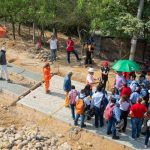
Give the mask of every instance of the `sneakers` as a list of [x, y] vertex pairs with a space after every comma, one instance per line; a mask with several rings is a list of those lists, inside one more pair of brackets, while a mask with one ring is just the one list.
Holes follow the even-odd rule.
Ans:
[[110, 132], [107, 132], [107, 136], [108, 135], [112, 134], [111, 130]]
[[84, 124], [80, 127], [82, 128], [86, 127], [86, 124]]
[[148, 147], [148, 145], [145, 145], [144, 148], [147, 149]]
[[47, 93], [45, 94], [51, 94], [51, 91], [49, 90], [45, 92]]
[[9, 78], [7, 81], [8, 83], [12, 83], [12, 82]]
[[132, 141], [135, 141], [136, 139], [137, 138], [129, 137]]
[[113, 136], [112, 139], [117, 140], [121, 138], [118, 136]]

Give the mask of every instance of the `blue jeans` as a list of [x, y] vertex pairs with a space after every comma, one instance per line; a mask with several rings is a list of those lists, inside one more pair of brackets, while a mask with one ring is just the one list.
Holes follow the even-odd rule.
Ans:
[[132, 131], [132, 138], [134, 138], [134, 139], [139, 137], [141, 132], [142, 120], [143, 119], [137, 118], [133, 118], [131, 119]]
[[73, 120], [75, 120], [75, 105], [74, 104], [70, 104], [70, 107], [72, 115]]
[[149, 128], [146, 132], [145, 139], [145, 145], [148, 145], [148, 143], [150, 135], [150, 131]]
[[112, 130], [112, 137], [115, 137], [116, 135], [116, 119], [114, 118], [110, 119], [112, 120], [107, 121], [107, 133], [111, 133]]
[[99, 108], [95, 106], [94, 105], [95, 118], [95, 127], [98, 127], [100, 123], [100, 127], [102, 127], [104, 125], [103, 120], [103, 112], [100, 112], [100, 108]]
[[51, 59], [52, 63], [54, 61], [56, 61], [56, 51], [58, 50], [54, 49], [51, 49]]
[[81, 114], [76, 114], [75, 120], [74, 123], [76, 125], [78, 125], [78, 120], [81, 115], [81, 120], [80, 127], [82, 128], [84, 125], [85, 115], [84, 114], [80, 115]]

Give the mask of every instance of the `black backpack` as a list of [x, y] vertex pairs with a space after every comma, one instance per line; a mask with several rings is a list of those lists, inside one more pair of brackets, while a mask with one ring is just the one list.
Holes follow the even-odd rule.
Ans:
[[2, 64], [2, 58], [3, 54], [1, 50], [0, 52], [0, 64]]
[[100, 105], [100, 111], [103, 112], [104, 112], [105, 109], [108, 103], [108, 99], [105, 97], [105, 93], [103, 91], [103, 95]]

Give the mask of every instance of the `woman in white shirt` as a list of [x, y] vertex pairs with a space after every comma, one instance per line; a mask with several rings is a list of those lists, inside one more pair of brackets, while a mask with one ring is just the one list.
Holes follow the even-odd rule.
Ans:
[[129, 101], [126, 95], [123, 95], [119, 101], [121, 113], [121, 119], [125, 120], [124, 121], [124, 125], [122, 129], [122, 132], [125, 132], [126, 130], [127, 123], [127, 119], [129, 111], [130, 105]]

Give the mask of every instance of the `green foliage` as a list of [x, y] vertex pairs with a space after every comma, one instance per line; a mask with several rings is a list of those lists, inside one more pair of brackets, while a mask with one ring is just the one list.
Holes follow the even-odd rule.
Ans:
[[0, 18], [6, 18], [6, 20], [12, 23], [21, 23], [30, 24], [34, 22], [37, 25], [42, 28], [44, 27], [51, 28], [54, 26], [58, 28], [59, 30], [64, 31], [70, 29], [76, 30], [77, 28], [84, 29], [89, 29], [100, 30], [103, 35], [125, 37], [130, 37], [134, 34], [142, 36], [146, 34], [149, 34], [150, 30], [150, 0], [145, 0], [145, 4], [143, 13], [142, 20], [136, 18], [139, 2], [140, 1], [134, 0], [0, 0]]

